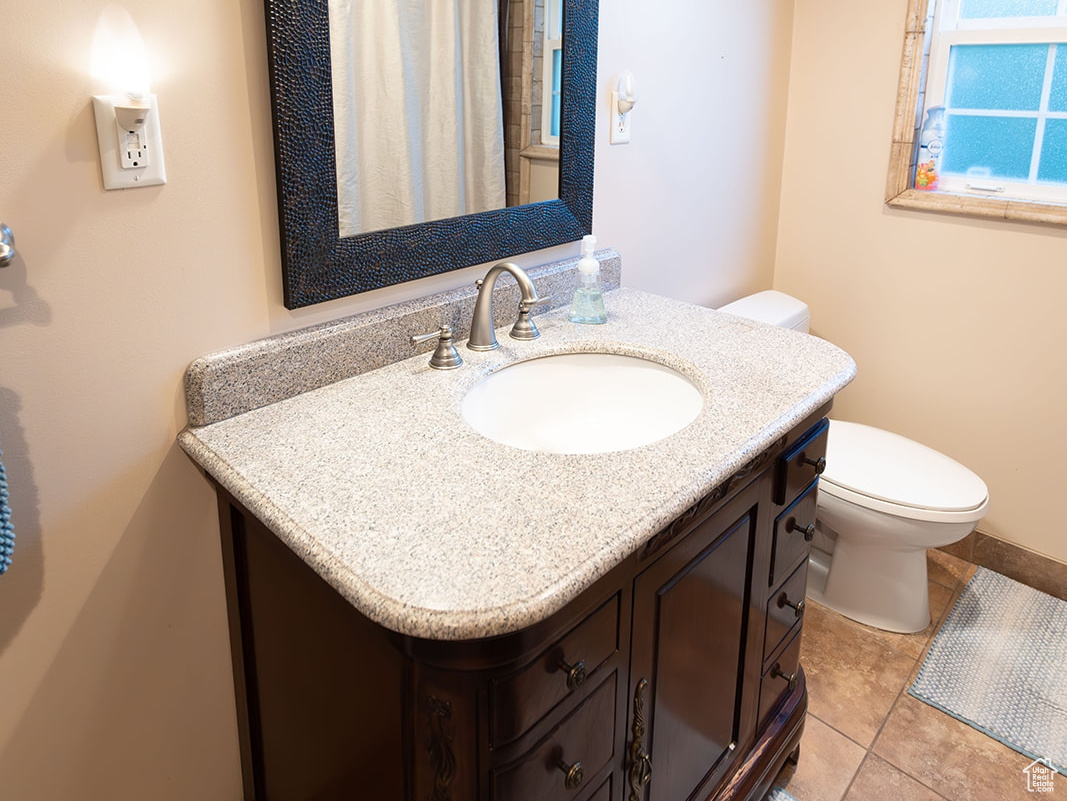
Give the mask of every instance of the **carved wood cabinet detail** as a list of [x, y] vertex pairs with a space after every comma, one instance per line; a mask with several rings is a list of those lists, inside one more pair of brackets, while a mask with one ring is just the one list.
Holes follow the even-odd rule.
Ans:
[[799, 659], [809, 524], [813, 524], [817, 462], [825, 454], [825, 406], [553, 616], [517, 633], [476, 641], [450, 642], [417, 639], [388, 631], [360, 614], [220, 487], [218, 495], [246, 801], [327, 801], [331, 799], [372, 799], [376, 801], [685, 801], [689, 799], [760, 799], [784, 761], [798, 753], [807, 695]]

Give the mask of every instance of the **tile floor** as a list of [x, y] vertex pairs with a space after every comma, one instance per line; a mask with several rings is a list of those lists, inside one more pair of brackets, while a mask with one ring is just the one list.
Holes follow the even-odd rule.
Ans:
[[1053, 793], [1028, 793], [1023, 769], [1033, 761], [907, 694], [932, 638], [975, 568], [966, 561], [939, 551], [929, 551], [930, 605], [934, 622], [926, 631], [908, 636], [865, 627], [810, 601], [806, 612], [801, 659], [808, 682], [809, 710], [797, 768], [785, 770], [778, 780], [798, 801], [1010, 801], [1017, 799], [1067, 799], [1067, 777], [1060, 778]]

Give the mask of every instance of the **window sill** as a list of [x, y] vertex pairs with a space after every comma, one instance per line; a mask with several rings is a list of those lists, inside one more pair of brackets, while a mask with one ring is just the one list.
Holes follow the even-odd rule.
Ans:
[[994, 198], [977, 197], [939, 192], [931, 192], [907, 189], [892, 197], [885, 201], [890, 207], [959, 214], [991, 219], [1052, 224], [1067, 225], [1067, 206]]
[[525, 147], [520, 151], [520, 155], [525, 158], [549, 161], [560, 161], [560, 156], [559, 147], [547, 145], [536, 144]]

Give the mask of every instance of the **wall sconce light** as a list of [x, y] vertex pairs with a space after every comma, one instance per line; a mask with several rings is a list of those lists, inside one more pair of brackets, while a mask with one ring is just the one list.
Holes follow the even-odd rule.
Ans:
[[630, 114], [637, 101], [633, 74], [628, 71], [623, 71], [618, 79], [616, 86], [616, 90], [611, 93], [611, 131], [610, 140], [611, 144], [622, 144], [629, 143], [631, 139], [631, 129]]

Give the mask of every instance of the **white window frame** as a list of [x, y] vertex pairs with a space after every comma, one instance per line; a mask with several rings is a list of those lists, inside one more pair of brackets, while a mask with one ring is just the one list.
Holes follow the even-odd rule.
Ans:
[[[909, 6], [886, 202], [895, 207], [918, 208], [996, 218], [1067, 224], [1067, 197], [1056, 188], [1023, 182], [1014, 185], [998, 180], [993, 186], [1001, 191], [990, 191], [988, 182], [973, 181], [969, 189], [966, 179], [941, 175], [938, 190], [915, 190], [913, 183], [916, 165], [919, 129], [927, 108], [940, 104], [946, 84], [949, 48], [953, 45], [1015, 42], [1035, 43], [1067, 40], [1067, 17], [1048, 18], [964, 20], [957, 22], [960, 0], [939, 0], [936, 15], [929, 13], [933, 0], [911, 0]], [[1067, 113], [1046, 113], [1046, 118], [1065, 118]], [[1059, 12], [1067, 11], [1067, 0], [1059, 0]], [[990, 30], [1000, 28], [1000, 36], [994, 37]], [[930, 66], [923, 69], [927, 54]]]
[[558, 0], [545, 0], [544, 11], [544, 35], [542, 55], [542, 99], [541, 144], [559, 147], [559, 136], [551, 134], [553, 99], [553, 87], [555, 52], [562, 51], [563, 22], [562, 17], [562, 2]]

